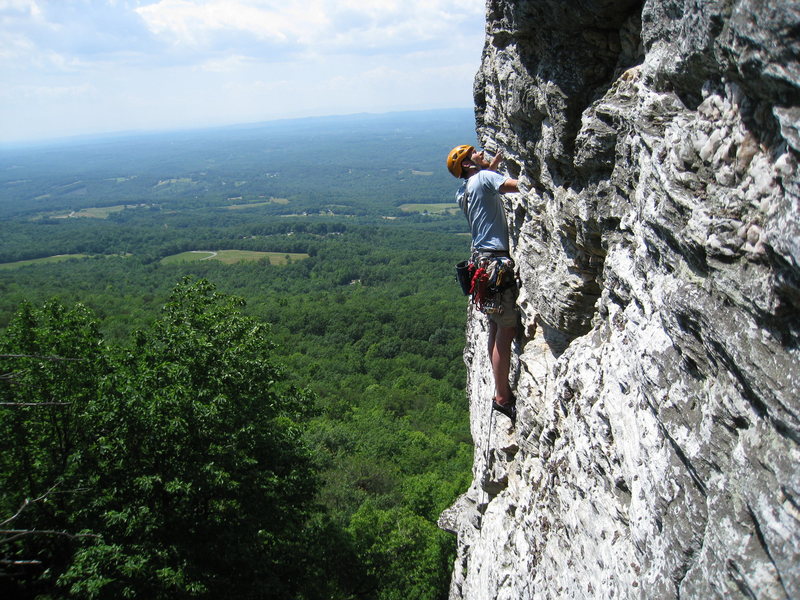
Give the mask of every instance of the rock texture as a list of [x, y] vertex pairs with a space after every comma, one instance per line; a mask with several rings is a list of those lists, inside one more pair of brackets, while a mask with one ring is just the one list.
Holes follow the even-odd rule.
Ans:
[[486, 149], [505, 152], [507, 172], [520, 178], [524, 193], [506, 198], [514, 252], [521, 272], [521, 329], [513, 365], [520, 415], [515, 429], [503, 415], [490, 415], [491, 371], [485, 355], [486, 326], [481, 314], [470, 315], [466, 352], [475, 454], [473, 486], [440, 520], [441, 527], [458, 534], [458, 552], [451, 589], [451, 599], [605, 598], [800, 598], [800, 58], [800, 3], [795, 0], [577, 0], [488, 0], [486, 44], [475, 87], [478, 137]]

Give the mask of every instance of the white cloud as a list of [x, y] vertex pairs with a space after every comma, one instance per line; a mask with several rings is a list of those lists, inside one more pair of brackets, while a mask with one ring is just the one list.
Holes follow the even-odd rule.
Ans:
[[40, 22], [41, 11], [33, 0], [0, 0], [0, 62], [12, 63], [22, 59], [36, 50], [35, 44], [23, 33], [24, 28], [19, 27], [22, 21]]
[[454, 9], [451, 3], [440, 0], [369, 0], [191, 0], [162, 0], [136, 9], [153, 34], [166, 37], [175, 44], [199, 48], [212, 46], [221, 37], [237, 34], [276, 44], [293, 45], [296, 50], [340, 51], [358, 53], [383, 49], [389, 51], [399, 46], [407, 47], [423, 41], [447, 44], [455, 25], [466, 20], [483, 17], [483, 6], [481, 2], [466, 3]]
[[0, 0], [0, 17], [5, 17], [10, 13], [26, 13], [32, 16], [38, 16], [41, 12], [35, 0]]
[[96, 88], [90, 84], [82, 84], [78, 85], [49, 86], [39, 85], [18, 85], [0, 89], [0, 97], [5, 98], [13, 98], [17, 100], [23, 100], [27, 102], [34, 100], [39, 102], [69, 98], [84, 98], [96, 94]]
[[13, 61], [31, 52], [34, 48], [33, 43], [25, 37], [14, 32], [8, 31], [2, 31], [0, 34], [0, 61], [11, 63]]
[[281, 42], [286, 42], [301, 32], [300, 24], [293, 17], [292, 10], [293, 6], [276, 6], [277, 10], [262, 2], [253, 2], [229, 0], [194, 1], [186, 0], [162, 0], [157, 3], [137, 8], [136, 11], [144, 20], [151, 32], [171, 38], [175, 43], [196, 46], [212, 41], [216, 33], [229, 31], [249, 33], [257, 38]]
[[301, 116], [463, 106], [471, 104], [472, 79], [479, 63], [483, 40], [484, 0], [468, 0], [458, 5], [438, 0], [0, 0], [0, 140], [52, 136], [84, 132], [177, 127], [246, 122]]
[[234, 55], [223, 56], [222, 58], [208, 60], [198, 67], [201, 70], [209, 72], [225, 73], [239, 70], [249, 65], [253, 60], [249, 58], [241, 55]]

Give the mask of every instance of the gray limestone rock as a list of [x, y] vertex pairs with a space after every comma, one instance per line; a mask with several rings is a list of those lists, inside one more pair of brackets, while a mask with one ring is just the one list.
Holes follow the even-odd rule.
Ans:
[[473, 485], [442, 517], [441, 526], [458, 535], [458, 554], [450, 593], [452, 599], [609, 598], [800, 598], [800, 22], [798, 0], [633, 1], [629, 0], [488, 0], [486, 43], [474, 90], [480, 143], [505, 154], [504, 170], [521, 181], [523, 192], [506, 198], [514, 254], [521, 272], [521, 325], [512, 366], [519, 413], [516, 427], [488, 407], [493, 383], [485, 351], [486, 325], [481, 314], [470, 314], [465, 352], [475, 453]]

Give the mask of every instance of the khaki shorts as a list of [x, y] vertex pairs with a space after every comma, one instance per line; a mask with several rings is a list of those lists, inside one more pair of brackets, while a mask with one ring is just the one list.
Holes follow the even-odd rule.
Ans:
[[484, 310], [488, 317], [501, 328], [516, 327], [518, 322], [518, 313], [516, 303], [518, 292], [516, 285], [502, 291], [498, 308], [486, 310]]

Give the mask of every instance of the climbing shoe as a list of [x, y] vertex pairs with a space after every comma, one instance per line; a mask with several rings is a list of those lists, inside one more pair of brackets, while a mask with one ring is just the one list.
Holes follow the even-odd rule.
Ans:
[[497, 411], [505, 415], [510, 419], [514, 425], [516, 421], [517, 412], [515, 403], [504, 404], [500, 404], [493, 400], [492, 405], [492, 409]]

